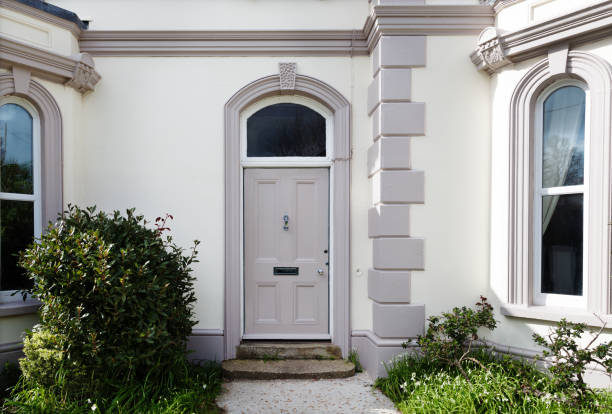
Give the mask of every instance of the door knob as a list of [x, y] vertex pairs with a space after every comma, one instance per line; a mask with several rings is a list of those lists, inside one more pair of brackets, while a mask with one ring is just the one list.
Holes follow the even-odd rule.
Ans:
[[322, 276], [323, 274], [324, 276], [324, 270], [322, 268], [318, 268], [320, 269], [317, 269], [317, 273]]

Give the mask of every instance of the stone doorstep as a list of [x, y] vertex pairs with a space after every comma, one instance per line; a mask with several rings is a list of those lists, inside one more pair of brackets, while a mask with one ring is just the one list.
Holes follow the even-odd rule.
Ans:
[[236, 359], [243, 359], [282, 360], [336, 360], [342, 358], [341, 351], [339, 347], [328, 342], [278, 342], [274, 343], [254, 342], [245, 342], [237, 347]]
[[355, 372], [355, 367], [352, 363], [342, 360], [312, 360], [298, 359], [265, 361], [252, 359], [237, 359], [223, 361], [222, 366], [223, 376], [229, 380], [238, 379], [265, 380], [282, 379], [328, 379], [345, 378], [353, 376]]

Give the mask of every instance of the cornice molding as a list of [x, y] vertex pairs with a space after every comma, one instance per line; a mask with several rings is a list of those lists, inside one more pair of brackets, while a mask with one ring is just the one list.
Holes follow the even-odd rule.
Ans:
[[241, 56], [264, 55], [282, 56], [337, 55], [368, 55], [368, 49], [361, 32], [348, 30], [338, 31], [260, 31], [85, 31], [80, 38], [80, 50], [96, 56]]
[[573, 46], [611, 36], [612, 20], [612, 0], [607, 1], [546, 21], [528, 26], [522, 29], [510, 33], [490, 35], [496, 29], [492, 27], [484, 29], [480, 36], [477, 48], [471, 55], [472, 62], [480, 69], [492, 74], [508, 64], [520, 62], [535, 57], [546, 54], [552, 45], [562, 43], [566, 43]]
[[23, 14], [54, 25], [69, 31], [78, 39], [83, 31], [78, 25], [73, 22], [38, 9], [16, 1], [14, 0], [0, 0], [0, 7], [16, 11]]
[[494, 23], [494, 15], [491, 6], [375, 6], [361, 30], [260, 31], [84, 31], [80, 38], [80, 50], [96, 56], [250, 56], [254, 55], [283, 56], [324, 56], [331, 55], [340, 56], [369, 55], [381, 35], [456, 35], [477, 34], [484, 28]]
[[486, 27], [494, 24], [494, 15], [493, 10], [490, 6], [482, 5], [464, 5], [458, 6], [446, 5], [434, 6], [374, 6], [371, 13], [366, 22], [362, 31], [364, 36], [367, 40], [368, 47], [371, 51], [382, 35], [469, 35], [477, 34]]
[[92, 91], [101, 77], [95, 70], [93, 59], [86, 53], [82, 53], [69, 57], [21, 43], [0, 35], [0, 66], [7, 68], [17, 66], [26, 68], [34, 74], [44, 78], [70, 86], [82, 93]]

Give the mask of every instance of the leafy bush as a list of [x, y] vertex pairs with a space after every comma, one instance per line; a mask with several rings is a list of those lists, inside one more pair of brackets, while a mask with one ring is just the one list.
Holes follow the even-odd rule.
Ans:
[[547, 349], [542, 353], [551, 364], [549, 369], [555, 386], [569, 396], [572, 403], [578, 405], [586, 400], [592, 392], [584, 381], [584, 375], [588, 365], [593, 364], [604, 368], [608, 374], [612, 375], [612, 341], [595, 345], [606, 325], [602, 322], [601, 328], [596, 332], [592, 332], [593, 336], [589, 343], [584, 347], [580, 347], [576, 341], [582, 337], [586, 330], [586, 324], [573, 324], [563, 318], [552, 332], [545, 337], [538, 334], [533, 335], [534, 341]]
[[105, 393], [71, 393], [64, 384], [65, 378], [63, 370], [59, 371], [54, 385], [49, 387], [32, 384], [22, 381], [15, 388], [11, 396], [5, 402], [0, 412], [14, 414], [50, 413], [65, 414], [99, 413], [112, 414], [141, 413], [172, 414], [219, 413], [214, 401], [221, 390], [221, 367], [215, 363], [208, 363], [201, 365], [192, 365], [185, 362], [172, 375], [168, 375], [156, 382], [134, 380], [129, 382], [114, 380], [110, 383]]
[[190, 266], [195, 260], [197, 241], [189, 255], [183, 255], [183, 250], [173, 243], [171, 236], [163, 236], [169, 216], [156, 219], [156, 229], [147, 228], [145, 219], [129, 208], [124, 217], [117, 211], [110, 215], [96, 211], [95, 206], [86, 209], [70, 206], [60, 221], [41, 238], [40, 243], [34, 244], [20, 255], [20, 263], [35, 284], [31, 292], [41, 300], [41, 327], [28, 335], [26, 342], [26, 358], [21, 364], [26, 379], [38, 385], [47, 385], [56, 373], [59, 363], [66, 377], [66, 384], [82, 384], [83, 374], [90, 380], [84, 386], [90, 389], [115, 379], [127, 382], [134, 378], [155, 381], [153, 370], [163, 376], [185, 363], [186, 341], [194, 323], [191, 305], [195, 300]]
[[6, 362], [0, 373], [0, 404], [3, 404], [4, 399], [8, 397], [12, 389], [18, 382], [21, 375], [21, 372], [18, 365], [10, 362]]
[[552, 380], [532, 364], [507, 357], [501, 358], [481, 349], [472, 354], [479, 363], [467, 359], [463, 365], [465, 372], [470, 376], [468, 382], [456, 366], [440, 365], [418, 355], [403, 355], [387, 366], [388, 378], [378, 378], [375, 385], [394, 402], [402, 413], [588, 413], [605, 413], [612, 412], [612, 393], [594, 392], [589, 403], [571, 408], [565, 399], [557, 394], [558, 390]]
[[470, 356], [472, 349], [473, 342], [478, 340], [478, 329], [483, 328], [493, 330], [497, 323], [493, 316], [493, 308], [482, 295], [476, 305], [476, 309], [465, 307], [456, 307], [440, 316], [432, 316], [427, 319], [429, 323], [425, 335], [417, 337], [417, 342], [420, 347], [420, 351], [426, 359], [457, 367], [467, 380], [469, 380], [461, 365], [466, 359], [478, 363], [478, 361]]

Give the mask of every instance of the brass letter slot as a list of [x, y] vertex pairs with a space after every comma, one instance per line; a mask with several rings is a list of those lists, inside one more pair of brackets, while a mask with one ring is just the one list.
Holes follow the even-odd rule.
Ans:
[[299, 275], [299, 268], [297, 267], [274, 267], [273, 269], [274, 273], [272, 274], [277, 275], [284, 276], [295, 275]]

